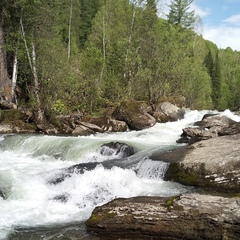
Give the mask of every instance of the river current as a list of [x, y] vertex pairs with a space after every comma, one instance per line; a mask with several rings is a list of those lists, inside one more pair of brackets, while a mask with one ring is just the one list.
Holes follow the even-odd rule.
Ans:
[[[159, 123], [148, 129], [140, 131], [132, 131], [121, 133], [104, 133], [88, 136], [81, 136], [77, 137], [65, 136], [25, 135], [20, 134], [0, 135], [0, 189], [4, 194], [4, 198], [0, 197], [0, 240], [32, 239], [36, 240], [41, 239], [96, 239], [85, 232], [84, 222], [90, 215], [94, 208], [118, 197], [151, 196], [171, 196], [193, 190], [174, 182], [167, 182], [162, 179], [168, 165], [160, 161], [153, 161], [149, 157], [155, 150], [162, 151], [179, 146], [175, 141], [180, 137], [183, 128], [202, 118], [208, 111], [188, 111], [183, 119], [176, 122]], [[99, 149], [103, 143], [118, 142], [125, 143], [133, 147], [135, 154], [130, 157], [122, 159], [119, 153], [113, 153], [109, 156], [100, 154]], [[51, 180], [70, 166], [81, 163], [86, 164], [90, 162], [98, 163], [94, 169], [86, 170], [81, 174], [73, 173], [57, 184], [52, 184]], [[240, 122], [240, 117], [227, 110], [220, 113]], [[113, 159], [117, 164], [109, 168], [105, 168], [103, 163]], [[125, 168], [117, 162], [123, 162], [127, 163]]]

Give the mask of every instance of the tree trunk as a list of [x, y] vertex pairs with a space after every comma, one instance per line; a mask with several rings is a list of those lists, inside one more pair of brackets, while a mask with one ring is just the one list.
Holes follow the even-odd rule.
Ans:
[[71, 52], [71, 31], [72, 19], [73, 5], [73, 1], [71, 0], [70, 7], [69, 23], [68, 36], [68, 59], [70, 58]]
[[135, 20], [136, 11], [136, 7], [134, 6], [132, 17], [128, 39], [128, 43], [126, 52], [125, 61], [124, 74], [124, 78], [127, 78], [128, 84], [128, 96], [131, 97], [132, 88], [131, 77], [131, 71], [129, 67], [129, 53], [131, 45], [133, 33], [133, 29]]
[[13, 99], [14, 99], [16, 104], [17, 104], [16, 93], [15, 95], [16, 85], [17, 80], [18, 66], [18, 62], [17, 53], [15, 53], [13, 65], [12, 81], [12, 93]]
[[4, 41], [3, 22], [3, 9], [4, 8], [0, 7], [0, 17], [1, 15], [0, 24], [0, 97], [10, 102], [12, 101], [12, 94], [11, 85], [11, 81], [8, 76], [6, 58], [6, 53], [4, 49]]
[[34, 84], [34, 94], [36, 101], [36, 108], [35, 117], [37, 122], [40, 123], [44, 120], [43, 111], [41, 109], [41, 103], [39, 95], [39, 84], [37, 72], [36, 65], [36, 55], [35, 46], [33, 42], [32, 43], [32, 69]]
[[[103, 62], [100, 76], [100, 82], [102, 82], [104, 72], [105, 68], [106, 60], [106, 22], [105, 18], [106, 19], [104, 15], [102, 20], [103, 28], [102, 43], [103, 58]], [[106, 15], [106, 11], [105, 9], [105, 13]]]
[[42, 122], [44, 118], [43, 112], [41, 109], [41, 103], [39, 95], [39, 84], [37, 72], [36, 63], [36, 54], [34, 42], [32, 40], [32, 55], [30, 55], [30, 50], [29, 50], [27, 42], [23, 24], [22, 21], [22, 17], [20, 20], [21, 30], [21, 32], [25, 46], [30, 67], [33, 77], [33, 92], [36, 104], [35, 107], [35, 113], [34, 111], [35, 117], [35, 121], [38, 123], [42, 123]]

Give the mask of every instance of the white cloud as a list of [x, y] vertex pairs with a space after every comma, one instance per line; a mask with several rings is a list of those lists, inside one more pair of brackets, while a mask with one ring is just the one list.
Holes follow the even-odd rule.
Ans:
[[219, 48], [224, 48], [230, 47], [234, 50], [240, 51], [240, 40], [239, 42], [240, 36], [240, 28], [233, 27], [229, 27], [224, 25], [219, 25], [221, 26], [205, 26], [204, 29], [204, 33], [203, 35], [204, 39], [210, 40], [211, 41], [216, 44]]
[[230, 17], [222, 21], [222, 22], [232, 24], [238, 26], [240, 26], [240, 14], [236, 14], [238, 15], [233, 15]]
[[202, 18], [207, 16], [211, 13], [211, 9], [209, 8], [202, 8], [197, 5], [194, 3], [192, 3], [191, 8], [191, 9], [195, 11], [195, 14], [201, 17]]

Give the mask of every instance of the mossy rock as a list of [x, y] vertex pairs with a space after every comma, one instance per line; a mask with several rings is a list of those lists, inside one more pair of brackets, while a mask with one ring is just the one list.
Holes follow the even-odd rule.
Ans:
[[94, 214], [93, 212], [89, 219], [85, 222], [86, 226], [89, 227], [96, 225], [104, 220], [108, 219], [113, 218], [118, 214], [114, 212], [105, 212], [107, 213], [103, 213], [102, 215]]
[[101, 221], [102, 218], [100, 217], [96, 214], [92, 214], [89, 219], [85, 222], [86, 226], [91, 226], [96, 224]]
[[[234, 173], [227, 173], [223, 175], [218, 175], [207, 171], [204, 163], [202, 163], [193, 167], [185, 167], [183, 163], [171, 163], [165, 175], [164, 180], [169, 180], [177, 182], [184, 185], [189, 186], [199, 187], [206, 190], [212, 190], [220, 192], [236, 193], [240, 191], [240, 186], [239, 182], [238, 177], [235, 176]], [[217, 181], [217, 179], [221, 179], [221, 177], [225, 178], [226, 181]]]
[[168, 180], [173, 180], [185, 185], [193, 186], [197, 186], [200, 185], [202, 179], [201, 178], [193, 169], [186, 168], [186, 170], [183, 165], [184, 164], [178, 163], [171, 163], [165, 175], [165, 179]]

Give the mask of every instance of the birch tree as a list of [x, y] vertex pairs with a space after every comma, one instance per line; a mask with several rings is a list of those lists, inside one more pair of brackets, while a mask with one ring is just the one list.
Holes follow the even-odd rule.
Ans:
[[[21, 32], [22, 36], [25, 46], [25, 48], [29, 64], [33, 78], [33, 91], [36, 102], [35, 105], [35, 113], [36, 121], [40, 123], [43, 121], [44, 117], [43, 111], [41, 109], [41, 103], [39, 95], [39, 82], [38, 78], [37, 67], [36, 52], [34, 40], [33, 35], [30, 43], [27, 42], [26, 35], [23, 23], [22, 14], [20, 20]], [[30, 50], [28, 45], [30, 45]]]

